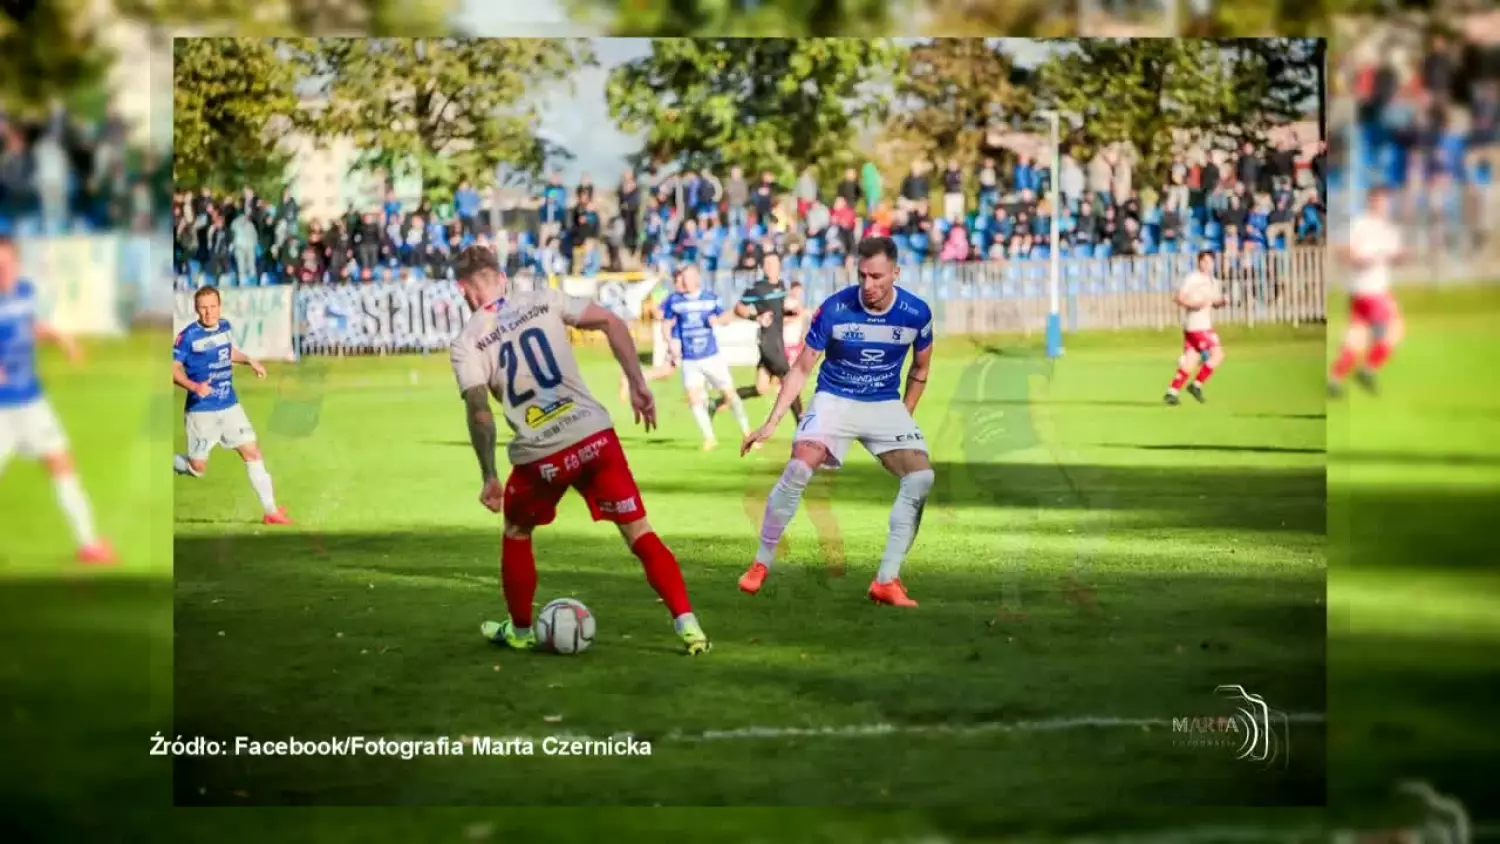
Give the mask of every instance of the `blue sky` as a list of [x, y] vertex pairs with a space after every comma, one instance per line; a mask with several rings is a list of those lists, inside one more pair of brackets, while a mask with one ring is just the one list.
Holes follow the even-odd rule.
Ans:
[[[593, 40], [599, 64], [575, 75], [570, 89], [565, 86], [542, 94], [542, 131], [553, 141], [570, 149], [577, 158], [563, 170], [566, 183], [575, 183], [580, 174], [588, 172], [598, 184], [611, 184], [618, 180], [626, 165], [625, 157], [639, 148], [640, 138], [620, 132], [608, 115], [604, 89], [611, 68], [650, 53], [648, 39], [598, 39]], [[473, 35], [495, 37], [547, 37], [595, 35], [586, 28], [571, 23], [561, 0], [463, 0], [458, 17], [459, 24]], [[1021, 64], [1035, 63], [1045, 56], [1048, 49], [1036, 42], [1019, 39], [1000, 39]]]

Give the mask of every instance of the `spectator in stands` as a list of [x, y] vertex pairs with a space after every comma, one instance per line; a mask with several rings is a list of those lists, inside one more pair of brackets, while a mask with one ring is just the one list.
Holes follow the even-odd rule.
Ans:
[[259, 242], [259, 235], [251, 215], [247, 213], [238, 213], [230, 227], [235, 270], [239, 283], [247, 284], [256, 278], [256, 252]]
[[957, 223], [964, 218], [965, 204], [963, 177], [962, 172], [956, 159], [949, 159], [942, 178], [944, 191], [943, 203], [943, 216], [952, 223]]
[[926, 166], [922, 160], [912, 162], [910, 172], [902, 181], [899, 193], [898, 204], [899, 209], [910, 210], [918, 200], [926, 201], [930, 193], [930, 187], [926, 172]]
[[835, 207], [838, 207], [840, 199], [849, 210], [852, 218], [854, 210], [859, 204], [862, 194], [859, 180], [855, 168], [845, 168], [843, 176], [835, 189]]

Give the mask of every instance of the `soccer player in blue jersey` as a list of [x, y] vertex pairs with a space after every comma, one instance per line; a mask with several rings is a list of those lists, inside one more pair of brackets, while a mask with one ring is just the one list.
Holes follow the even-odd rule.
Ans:
[[726, 311], [716, 294], [703, 288], [697, 265], [688, 264], [679, 269], [681, 289], [668, 296], [661, 306], [664, 317], [671, 322], [670, 334], [681, 343], [680, 371], [692, 413], [704, 437], [703, 450], [711, 450], [717, 445], [710, 417], [705, 385], [719, 392], [734, 414], [743, 434], [749, 435], [750, 427], [747, 412], [734, 386], [727, 363], [719, 351], [713, 327], [728, 324], [737, 318], [734, 314]]
[[292, 524], [285, 510], [276, 504], [272, 479], [265, 466], [253, 426], [238, 399], [231, 379], [234, 364], [246, 364], [258, 378], [265, 378], [265, 368], [233, 345], [230, 322], [220, 317], [221, 299], [218, 290], [209, 286], [198, 289], [193, 298], [199, 319], [182, 330], [175, 339], [173, 354], [173, 384], [187, 392], [185, 411], [188, 454], [174, 456], [174, 472], [200, 478], [206, 471], [209, 454], [218, 446], [237, 451], [243, 459], [249, 479], [263, 509], [263, 523], [270, 525]]
[[[887, 543], [875, 578], [867, 593], [873, 602], [897, 606], [916, 606], [899, 579], [900, 568], [916, 536], [934, 477], [924, 437], [913, 417], [930, 371], [933, 336], [931, 309], [920, 297], [895, 285], [899, 275], [897, 247], [889, 237], [864, 238], [857, 250], [859, 284], [848, 286], [827, 298], [813, 316], [804, 347], [781, 386], [776, 402], [765, 424], [744, 438], [741, 455], [770, 438], [818, 363], [824, 355], [813, 398], [794, 434], [791, 458], [767, 499], [755, 561], [739, 581], [739, 589], [753, 595], [760, 590], [775, 558], [775, 551], [815, 470], [839, 468], [853, 442], [858, 440], [886, 469], [901, 480], [891, 515]], [[913, 359], [901, 390], [902, 370], [910, 350]]]
[[52, 477], [57, 501], [75, 537], [80, 562], [100, 564], [114, 563], [116, 556], [108, 544], [96, 536], [91, 506], [78, 476], [65, 433], [44, 394], [36, 368], [36, 340], [55, 342], [75, 362], [81, 360], [81, 352], [73, 341], [37, 319], [37, 295], [31, 281], [20, 278], [18, 247], [12, 239], [0, 233], [0, 474], [14, 454], [42, 461]]

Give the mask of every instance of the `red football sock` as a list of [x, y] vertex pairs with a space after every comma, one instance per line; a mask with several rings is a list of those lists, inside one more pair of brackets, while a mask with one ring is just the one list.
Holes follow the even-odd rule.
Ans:
[[1205, 363], [1199, 369], [1194, 382], [1200, 385], [1205, 384], [1215, 371], [1213, 367]]
[[1179, 368], [1174, 378], [1171, 383], [1170, 388], [1174, 391], [1180, 390], [1188, 380], [1190, 376], [1186, 370]]
[[1344, 346], [1332, 367], [1331, 374], [1334, 380], [1342, 380], [1352, 371], [1357, 361], [1357, 353], [1350, 346]]
[[1366, 361], [1366, 366], [1372, 371], [1377, 370], [1387, 362], [1393, 350], [1391, 344], [1383, 340], [1374, 343], [1368, 353]]
[[692, 611], [683, 577], [676, 558], [654, 532], [640, 537], [632, 547], [632, 551], [640, 560], [644, 568], [648, 582], [667, 606], [673, 618]]
[[515, 539], [505, 536], [502, 541], [501, 578], [504, 596], [512, 624], [517, 627], [528, 628], [532, 625], [533, 603], [537, 585], [537, 577], [531, 539]]

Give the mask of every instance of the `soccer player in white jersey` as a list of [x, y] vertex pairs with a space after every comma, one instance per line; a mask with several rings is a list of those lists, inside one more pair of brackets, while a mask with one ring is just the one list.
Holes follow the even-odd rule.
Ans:
[[1350, 282], [1350, 319], [1341, 349], [1330, 370], [1329, 392], [1334, 398], [1342, 395], [1344, 382], [1353, 371], [1359, 382], [1373, 392], [1375, 388], [1375, 374], [1388, 360], [1405, 333], [1404, 321], [1391, 292], [1391, 268], [1408, 260], [1400, 229], [1389, 217], [1389, 194], [1384, 188], [1376, 188], [1369, 193], [1366, 210], [1351, 223], [1349, 243], [1339, 251], [1354, 273]]
[[686, 264], [680, 270], [682, 292], [674, 292], [663, 302], [662, 311], [671, 324], [671, 333], [681, 344], [680, 366], [683, 384], [693, 416], [704, 438], [703, 450], [712, 450], [716, 444], [705, 386], [719, 392], [724, 403], [728, 404], [743, 434], [749, 434], [750, 428], [747, 412], [734, 386], [729, 367], [719, 350], [714, 328], [734, 321], [737, 317], [725, 309], [716, 294], [702, 288], [700, 272], [695, 264]]
[[[896, 499], [890, 515], [888, 540], [875, 578], [866, 595], [874, 602], [898, 606], [916, 606], [899, 579], [901, 566], [915, 539], [934, 479], [925, 439], [913, 417], [930, 372], [933, 336], [930, 306], [914, 294], [895, 285], [899, 275], [897, 247], [890, 238], [878, 237], [863, 239], [856, 250], [859, 282], [832, 294], [815, 312], [801, 352], [783, 383], [766, 423], [745, 437], [741, 453], [770, 438], [824, 354], [813, 398], [794, 435], [791, 458], [767, 499], [755, 560], [739, 582], [739, 589], [753, 595], [760, 590], [775, 559], [775, 551], [813, 473], [819, 468], [838, 469], [856, 439], [900, 482]], [[909, 350], [913, 359], [901, 390], [901, 376]]]
[[[629, 381], [635, 418], [649, 430], [655, 427], [655, 402], [644, 378], [628, 326], [612, 313], [585, 298], [568, 296], [550, 288], [507, 294], [507, 280], [492, 249], [474, 244], [461, 252], [454, 267], [457, 281], [474, 314], [450, 347], [451, 362], [467, 411], [468, 429], [482, 475], [481, 505], [504, 516], [500, 577], [509, 618], [502, 622], [484, 621], [480, 632], [492, 643], [530, 650], [538, 645], [532, 626], [537, 577], [531, 537], [535, 529], [555, 521], [557, 504], [570, 487], [583, 496], [595, 521], [611, 521], [644, 567], [647, 580], [670, 612], [677, 633], [690, 655], [708, 651], [709, 642], [693, 614], [679, 564], [647, 520], [645, 507], [609, 415], [586, 388], [569, 342], [567, 328], [602, 331]], [[489, 399], [493, 394], [514, 434], [507, 448], [512, 471], [502, 487], [496, 464], [497, 429]]]
[[[1213, 274], [1216, 257], [1212, 251], [1202, 251], [1197, 256], [1196, 269], [1185, 276], [1175, 294], [1175, 301], [1183, 310], [1183, 346], [1176, 373], [1164, 398], [1168, 405], [1180, 404], [1179, 394], [1185, 383], [1189, 393], [1201, 403], [1206, 401], [1203, 386], [1225, 359], [1220, 339], [1212, 326], [1212, 311], [1228, 303], [1220, 282]], [[1197, 364], [1196, 375], [1191, 374]]]
[[254, 429], [234, 389], [232, 372], [235, 364], [247, 365], [258, 379], [266, 376], [264, 367], [233, 344], [231, 323], [221, 317], [221, 297], [214, 287], [202, 287], [194, 294], [194, 306], [199, 318], [178, 332], [173, 349], [173, 384], [186, 392], [185, 419], [187, 454], [174, 455], [174, 472], [195, 478], [204, 476], [211, 453], [217, 446], [237, 452], [243, 461], [250, 482], [263, 510], [262, 522], [267, 525], [288, 525], [292, 523], [284, 508], [277, 506], [272, 478], [267, 469]]
[[58, 504], [74, 534], [79, 562], [105, 565], [116, 561], [114, 550], [96, 535], [92, 509], [83, 489], [62, 426], [46, 398], [36, 368], [36, 340], [55, 342], [75, 363], [81, 360], [81, 352], [73, 340], [37, 319], [37, 291], [30, 281], [20, 278], [18, 247], [9, 237], [0, 234], [0, 475], [13, 455], [40, 460], [51, 475]]

